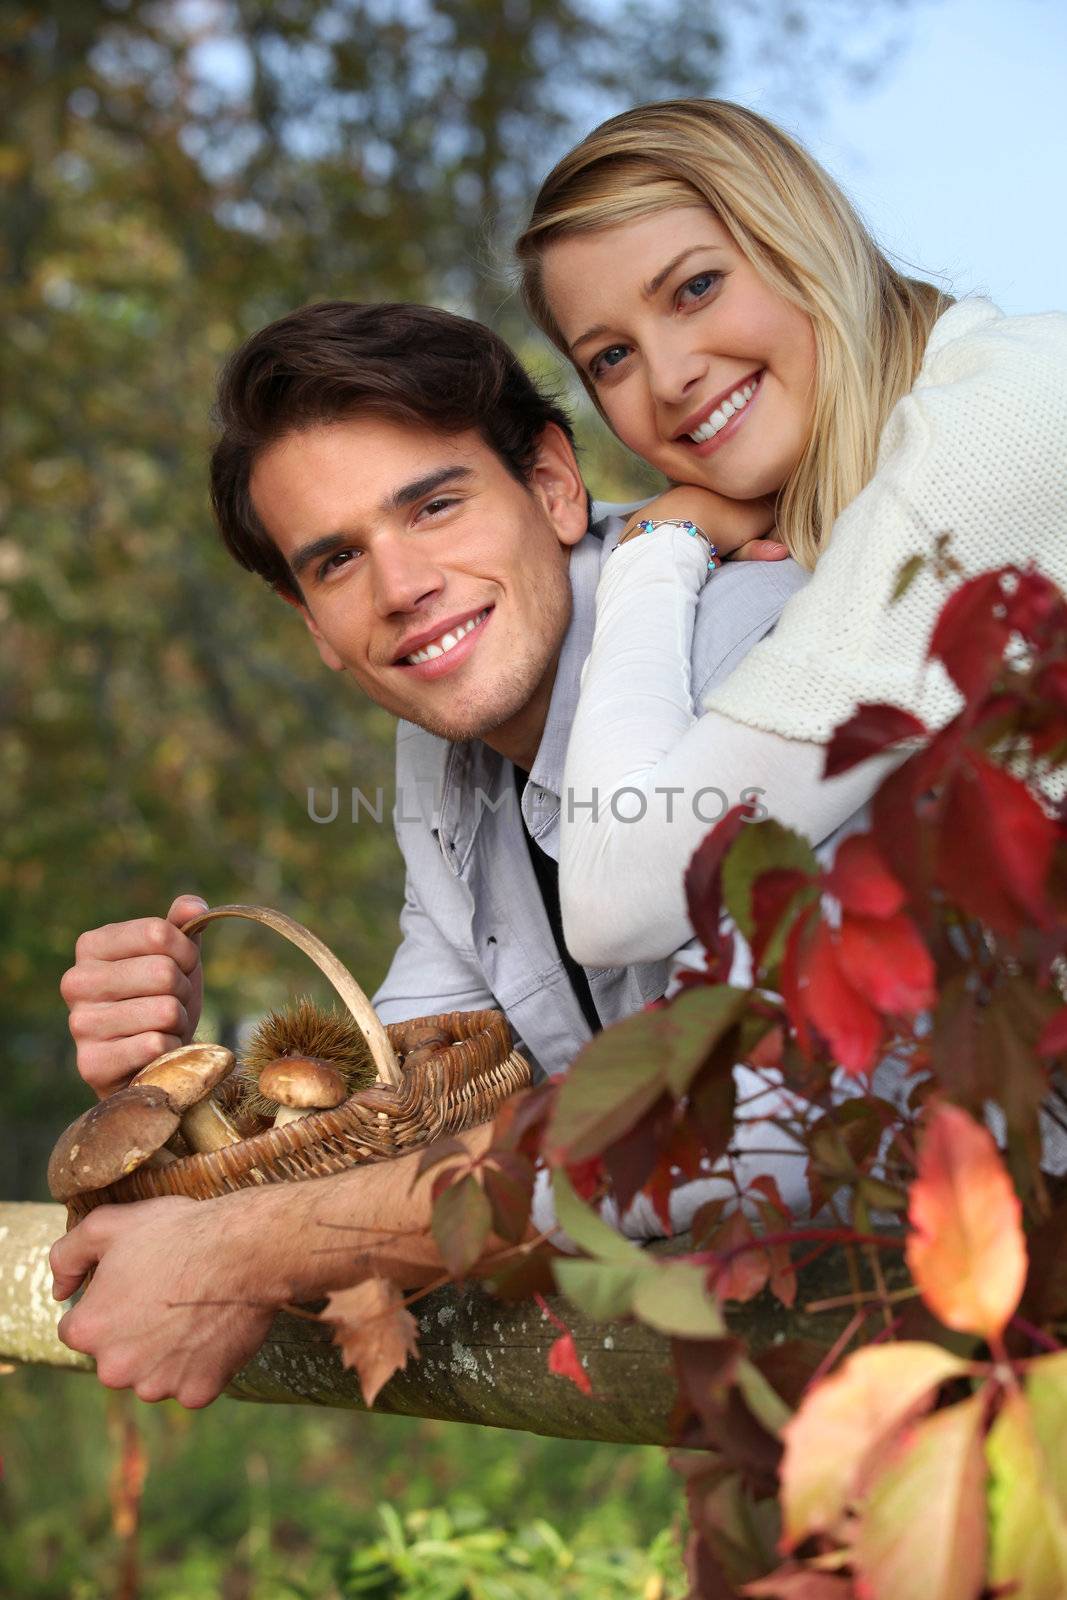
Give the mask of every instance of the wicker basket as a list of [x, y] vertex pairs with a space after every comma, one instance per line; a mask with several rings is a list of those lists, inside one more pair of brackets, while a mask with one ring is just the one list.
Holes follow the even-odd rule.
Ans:
[[[510, 1030], [502, 1013], [495, 1010], [451, 1013], [383, 1026], [355, 979], [322, 942], [291, 918], [267, 908], [226, 904], [204, 912], [182, 928], [190, 936], [220, 918], [242, 918], [268, 926], [304, 951], [328, 978], [365, 1035], [378, 1072], [378, 1081], [337, 1107], [261, 1133], [217, 1151], [179, 1158], [162, 1167], [143, 1167], [108, 1187], [80, 1194], [69, 1202], [71, 1224], [99, 1205], [169, 1195], [206, 1199], [256, 1184], [300, 1181], [335, 1174], [352, 1166], [406, 1154], [443, 1135], [453, 1134], [490, 1119], [507, 1096], [530, 1083], [530, 1065], [511, 1046]], [[413, 1028], [432, 1023], [454, 1042], [431, 1057], [404, 1070], [397, 1061]]]

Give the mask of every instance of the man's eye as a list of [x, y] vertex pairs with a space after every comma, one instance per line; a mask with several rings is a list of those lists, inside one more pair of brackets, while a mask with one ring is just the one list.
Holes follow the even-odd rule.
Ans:
[[438, 497], [426, 503], [422, 508], [424, 514], [436, 515], [458, 503], [454, 497]]
[[317, 571], [318, 581], [324, 581], [359, 554], [358, 550], [344, 549], [333, 553], [322, 562]]
[[689, 296], [694, 300], [701, 300], [722, 279], [722, 273], [714, 271], [710, 271], [699, 274], [685, 283], [679, 293], [679, 300]]
[[606, 372], [619, 365], [628, 353], [629, 347], [621, 344], [617, 344], [607, 348], [596, 355], [590, 364], [590, 374], [594, 380], [602, 376]]

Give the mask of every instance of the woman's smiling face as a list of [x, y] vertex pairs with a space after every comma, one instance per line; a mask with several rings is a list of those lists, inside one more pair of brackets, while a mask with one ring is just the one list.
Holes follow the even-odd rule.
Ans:
[[815, 337], [809, 316], [769, 288], [708, 207], [680, 206], [593, 233], [564, 238], [546, 249], [542, 265], [544, 291], [575, 366], [588, 378], [613, 432], [630, 448], [673, 481], [700, 485], [737, 500], [778, 493], [799, 461], [811, 432], [815, 388]]

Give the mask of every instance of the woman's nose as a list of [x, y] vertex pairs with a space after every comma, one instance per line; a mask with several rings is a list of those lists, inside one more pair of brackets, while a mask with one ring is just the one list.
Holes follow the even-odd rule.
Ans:
[[655, 350], [647, 353], [646, 364], [651, 392], [657, 403], [670, 406], [683, 402], [697, 391], [708, 367], [707, 357], [686, 340], [658, 340]]

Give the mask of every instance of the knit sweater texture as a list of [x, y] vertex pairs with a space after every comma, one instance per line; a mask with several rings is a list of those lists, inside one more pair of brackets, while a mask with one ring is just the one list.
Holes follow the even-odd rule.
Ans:
[[936, 729], [960, 710], [962, 699], [939, 663], [926, 660], [931, 630], [950, 590], [927, 563], [901, 599], [889, 604], [901, 568], [913, 555], [932, 556], [940, 534], [950, 535], [949, 551], [968, 577], [998, 565], [1034, 563], [1067, 592], [1067, 314], [1008, 316], [985, 299], [971, 299], [950, 307], [935, 323], [915, 385], [895, 406], [884, 429], [873, 479], [838, 518], [808, 586], [787, 603], [774, 633], [756, 645], [725, 682], [708, 694], [704, 705], [750, 726], [795, 739], [824, 743], [859, 702], [888, 702], [913, 712]]

